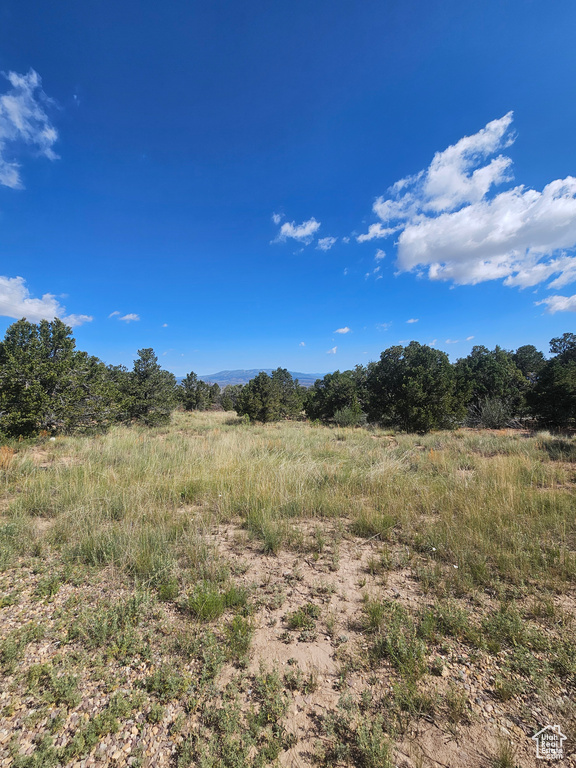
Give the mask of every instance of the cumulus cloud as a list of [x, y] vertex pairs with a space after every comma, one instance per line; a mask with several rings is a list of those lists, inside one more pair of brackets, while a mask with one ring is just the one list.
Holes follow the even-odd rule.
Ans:
[[28, 321], [36, 323], [42, 320], [51, 320], [58, 318], [73, 328], [93, 320], [92, 316], [81, 314], [74, 314], [66, 315], [66, 309], [58, 301], [55, 295], [47, 293], [40, 298], [33, 298], [26, 286], [24, 278], [18, 276], [13, 278], [0, 275], [0, 316], [5, 316], [17, 320], [25, 317]]
[[140, 321], [140, 317], [138, 314], [134, 313], [130, 313], [123, 316], [118, 317], [119, 320], [128, 323], [138, 321]]
[[546, 305], [546, 313], [553, 314], [560, 311], [567, 311], [576, 312], [576, 295], [568, 296], [554, 295], [535, 303], [538, 305]]
[[82, 314], [71, 314], [65, 316], [61, 318], [65, 323], [71, 327], [77, 327], [87, 322], [91, 322], [93, 320], [93, 316]]
[[382, 275], [377, 274], [380, 272], [381, 268], [380, 266], [376, 266], [373, 270], [366, 273], [365, 275], [365, 279], [367, 279], [372, 276], [375, 276], [376, 281], [377, 280], [382, 278]]
[[377, 261], [383, 260], [386, 256], [385, 252], [381, 249], [377, 249], [374, 259]]
[[576, 281], [576, 256], [571, 252], [576, 246], [576, 178], [570, 176], [552, 181], [539, 191], [521, 185], [495, 192], [496, 187], [512, 180], [512, 160], [500, 152], [512, 144], [515, 137], [511, 130], [513, 114], [509, 113], [489, 123], [477, 133], [463, 138], [442, 152], [436, 153], [429, 167], [417, 174], [400, 180], [388, 190], [388, 195], [375, 200], [373, 211], [381, 221], [370, 226], [367, 234], [357, 237], [360, 242], [398, 232], [397, 263], [401, 271], [414, 271], [433, 280], [449, 280], [458, 284], [473, 284], [500, 278], [506, 285], [527, 288], [553, 278], [549, 287], [558, 288]]
[[406, 323], [411, 324], [419, 322], [419, 319], [413, 318], [412, 318], [408, 320], [407, 319]]
[[319, 238], [316, 248], [324, 251], [330, 250], [337, 241], [337, 238], [328, 236], [329, 237]]
[[[369, 241], [374, 239], [387, 237], [397, 231], [399, 227], [387, 227], [380, 223], [376, 223], [369, 226], [368, 233], [357, 236], [357, 241], [361, 243]], [[376, 209], [376, 202], [374, 208], [377, 213]]]
[[346, 334], [351, 332], [351, 330], [348, 326], [341, 328], [335, 330], [334, 333], [342, 334]]
[[0, 184], [15, 189], [23, 188], [20, 172], [20, 165], [14, 158], [14, 152], [23, 145], [27, 145], [38, 155], [54, 160], [59, 157], [52, 149], [59, 135], [47, 115], [46, 108], [52, 102], [41, 89], [41, 77], [32, 69], [24, 75], [13, 72], [4, 75], [12, 87], [0, 96]]
[[336, 354], [338, 348], [339, 347], [335, 346], [334, 347], [327, 351], [326, 354]]
[[304, 341], [301, 341], [299, 344], [300, 347], [305, 347], [306, 345]]
[[281, 227], [277, 237], [273, 242], [284, 242], [290, 238], [306, 245], [310, 244], [313, 240], [321, 224], [313, 217], [297, 225], [295, 222], [285, 222]]
[[272, 216], [272, 220], [275, 225], [279, 225], [281, 221], [284, 216], [284, 214], [277, 213], [273, 213]]

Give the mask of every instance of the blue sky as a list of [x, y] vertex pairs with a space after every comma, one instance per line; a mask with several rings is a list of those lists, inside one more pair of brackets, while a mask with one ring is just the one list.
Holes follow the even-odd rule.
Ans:
[[549, 339], [573, 328], [576, 305], [576, 102], [575, 5], [572, 0], [503, 2], [294, 0], [290, 3], [219, 0], [39, 2], [0, 0], [0, 297], [0, 334], [17, 318], [62, 317], [73, 325], [78, 346], [110, 363], [130, 364], [139, 348], [153, 346], [163, 366], [179, 374], [276, 365], [316, 373], [375, 360], [384, 348], [413, 339], [445, 349], [452, 359], [466, 355], [474, 344], [511, 348], [532, 342], [546, 353]]

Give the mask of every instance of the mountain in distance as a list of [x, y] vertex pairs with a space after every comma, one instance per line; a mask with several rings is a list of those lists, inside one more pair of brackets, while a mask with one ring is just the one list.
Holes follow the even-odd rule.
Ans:
[[[207, 375], [198, 375], [198, 378], [210, 384], [217, 383], [223, 388], [228, 385], [243, 384], [247, 383], [261, 372], [265, 372], [269, 375], [276, 369], [262, 369], [250, 369], [226, 370]], [[321, 373], [306, 373], [290, 371], [291, 376], [298, 381], [300, 385], [307, 387], [312, 387], [317, 379], [321, 379], [327, 374]]]

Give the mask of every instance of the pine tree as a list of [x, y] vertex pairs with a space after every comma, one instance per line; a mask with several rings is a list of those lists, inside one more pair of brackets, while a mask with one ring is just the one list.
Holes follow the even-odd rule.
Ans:
[[173, 374], [161, 368], [152, 348], [146, 348], [138, 351], [138, 357], [134, 362], [134, 366], [130, 376], [131, 396], [128, 407], [130, 417], [151, 426], [157, 426], [168, 422], [176, 401], [176, 380]]

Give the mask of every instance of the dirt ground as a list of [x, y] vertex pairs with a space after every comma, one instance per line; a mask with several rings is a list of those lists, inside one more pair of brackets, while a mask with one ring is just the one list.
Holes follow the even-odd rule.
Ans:
[[[415, 566], [401, 546], [349, 536], [340, 525], [322, 524], [326, 542], [318, 554], [287, 549], [275, 555], [263, 555], [259, 542], [251, 540], [239, 525], [225, 525], [209, 532], [207, 539], [234, 569], [236, 581], [249, 587], [254, 605], [253, 618], [254, 633], [245, 674], [249, 675], [263, 668], [278, 670], [282, 674], [295, 668], [315, 681], [312, 691], [292, 690], [284, 725], [294, 737], [291, 747], [280, 754], [279, 763], [287, 768], [308, 768], [317, 764], [318, 749], [324, 739], [321, 724], [327, 713], [337, 712], [343, 697], [360, 698], [365, 690], [378, 697], [393, 689], [394, 671], [384, 662], [375, 667], [365, 663], [369, 642], [362, 623], [365, 596], [397, 602], [414, 612], [432, 601], [414, 577]], [[514, 766], [538, 766], [533, 736], [541, 727], [560, 723], [568, 736], [561, 765], [576, 765], [573, 749], [574, 722], [567, 689], [540, 698], [516, 696], [508, 701], [498, 700], [493, 687], [502, 660], [499, 656], [472, 658], [469, 649], [455, 641], [435, 652], [437, 674], [425, 676], [419, 685], [442, 702], [454, 690], [466, 697], [456, 723], [450, 720], [440, 705], [435, 712], [411, 720], [395, 743], [394, 762], [400, 768], [482, 768], [507, 764], [494, 762], [506, 743], [510, 745]], [[74, 645], [61, 646], [66, 629], [60, 618], [72, 603], [81, 609], [102, 598], [112, 602], [130, 593], [128, 585], [118, 586], [118, 574], [100, 571], [88, 584], [65, 583], [49, 598], [37, 599], [38, 583], [47, 576], [26, 567], [9, 569], [0, 576], [3, 596], [19, 593], [16, 601], [5, 600], [0, 613], [0, 636], [4, 638], [33, 621], [44, 626], [44, 636], [27, 644], [15, 670], [3, 677], [0, 693], [0, 766], [36, 766], [40, 763], [14, 762], [14, 745], [32, 760], [41, 731], [59, 709], [56, 703], [39, 712], [35, 721], [34, 702], [22, 682], [24, 673], [34, 665], [50, 662], [63, 653], [74, 653]], [[68, 764], [72, 768], [92, 766], [175, 766], [183, 735], [174, 730], [174, 723], [188, 717], [183, 703], [176, 699], [165, 705], [161, 721], [152, 724], [143, 712], [132, 713], [114, 733], [107, 734], [87, 755]], [[162, 661], [157, 650], [151, 660], [122, 668], [113, 659], [95, 675], [88, 666], [82, 674], [79, 703], [70, 708], [54, 746], [64, 745], [80, 722], [101, 711], [109, 697], [103, 677], [119, 679], [123, 690], [132, 690]], [[319, 617], [313, 632], [287, 630], [286, 617], [309, 603], [319, 608]], [[185, 621], [171, 603], [158, 604], [157, 633], [167, 637]], [[384, 572], [374, 573], [373, 563], [384, 551], [393, 565]], [[233, 665], [225, 666], [219, 677], [221, 687], [237, 673]], [[563, 609], [574, 611], [576, 595], [559, 596]], [[317, 528], [307, 524], [299, 527], [303, 537], [317, 536]], [[479, 611], [478, 605], [469, 605], [470, 611]]]

